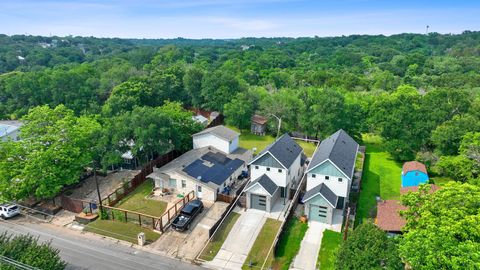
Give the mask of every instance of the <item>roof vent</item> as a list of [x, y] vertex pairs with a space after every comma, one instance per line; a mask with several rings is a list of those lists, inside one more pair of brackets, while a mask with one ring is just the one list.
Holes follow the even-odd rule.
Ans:
[[203, 179], [201, 178], [203, 177], [199, 176], [198, 175], [197, 180], [201, 180], [200, 181]]

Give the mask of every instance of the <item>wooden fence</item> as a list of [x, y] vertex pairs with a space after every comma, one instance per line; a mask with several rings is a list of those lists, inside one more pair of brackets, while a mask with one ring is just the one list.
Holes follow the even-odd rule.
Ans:
[[142, 227], [150, 228], [156, 230], [163, 232], [161, 225], [162, 224], [157, 221], [161, 219], [160, 217], [153, 216], [146, 214], [128, 210], [104, 205], [102, 206], [103, 210], [103, 214], [101, 216], [102, 219], [116, 220], [119, 221], [132, 223]]
[[178, 151], [173, 150], [151, 161], [144, 166], [138, 174], [133, 177], [130, 181], [126, 182], [120, 187], [105, 197], [107, 198], [102, 199], [102, 205], [112, 206], [116, 205], [119, 201], [125, 197], [134, 190], [146, 180], [148, 175], [152, 173], [154, 167], [159, 167], [163, 166], [174, 159], [180, 156], [182, 154]]
[[60, 199], [61, 199], [61, 204], [62, 208], [69, 211], [77, 214], [83, 212], [84, 210], [88, 210], [92, 214], [97, 207], [96, 204], [98, 203], [94, 202], [91, 202], [83, 200], [77, 199], [62, 195]]
[[160, 216], [156, 222], [155, 227], [159, 228], [158, 231], [159, 229], [162, 233], [166, 229], [179, 213], [183, 208], [186, 204], [195, 198], [195, 193], [196, 192], [192, 191], [185, 196], [177, 201], [173, 206], [166, 210], [166, 211], [161, 217]]
[[239, 186], [234, 195], [228, 195], [220, 193], [217, 194], [217, 201], [226, 202], [224, 203], [229, 203], [229, 204], [236, 200], [236, 198], [240, 195], [242, 191], [248, 183], [250, 181], [247, 179]]

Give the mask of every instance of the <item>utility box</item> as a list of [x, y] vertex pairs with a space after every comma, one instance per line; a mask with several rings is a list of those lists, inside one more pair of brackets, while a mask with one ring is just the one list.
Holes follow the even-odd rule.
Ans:
[[138, 241], [138, 245], [143, 246], [145, 245], [145, 233], [142, 232], [138, 234], [137, 237]]

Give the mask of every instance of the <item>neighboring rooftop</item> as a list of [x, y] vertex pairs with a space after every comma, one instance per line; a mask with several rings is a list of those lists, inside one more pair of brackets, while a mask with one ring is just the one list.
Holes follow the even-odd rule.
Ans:
[[210, 186], [215, 188], [219, 186], [236, 170], [251, 158], [251, 151], [241, 148], [239, 148], [232, 153], [227, 155], [213, 147], [204, 147], [202, 148], [194, 149], [187, 152], [170, 162], [160, 168], [154, 168], [154, 172], [147, 177], [155, 178], [162, 178], [162, 175], [168, 175], [172, 173], [178, 173], [197, 181], [200, 181]]
[[[402, 187], [400, 190], [400, 194], [403, 195], [408, 193], [409, 192], [418, 192], [420, 186], [411, 186], [409, 187]], [[441, 187], [431, 183], [429, 193], [432, 193], [440, 189], [441, 189]]]
[[197, 136], [207, 134], [211, 134], [216, 135], [216, 136], [227, 140], [230, 141], [234, 139], [240, 135], [240, 134], [235, 131], [228, 128], [222, 125], [218, 125], [220, 126], [217, 126], [205, 129], [204, 130], [193, 135], [193, 136]]
[[276, 191], [279, 187], [265, 174], [263, 174], [263, 175], [253, 181], [249, 183], [245, 190], [245, 191], [249, 189], [258, 183], [259, 184], [272, 196], [273, 196]]
[[306, 192], [303, 198], [303, 202], [306, 202], [314, 197], [319, 194], [323, 196], [331, 205], [337, 209], [342, 209], [343, 207], [344, 201], [344, 197], [337, 196], [328, 186], [323, 183], [322, 183], [311, 189]]
[[424, 164], [417, 161], [408, 161], [410, 162], [405, 162], [402, 168], [403, 175], [404, 174], [408, 173], [406, 172], [414, 171], [418, 171], [428, 174], [427, 171], [426, 167]]
[[303, 149], [286, 133], [283, 135], [264, 149], [264, 150], [260, 152], [257, 158], [262, 156], [264, 153], [268, 152], [276, 158], [285, 168], [289, 168], [292, 164], [303, 151]]
[[0, 138], [5, 136], [17, 130], [23, 125], [22, 122], [13, 120], [0, 120]]
[[251, 119], [252, 122], [262, 125], [266, 124], [268, 120], [266, 117], [259, 115], [256, 114], [252, 116]]
[[400, 216], [399, 211], [406, 210], [406, 207], [402, 205], [398, 200], [384, 200], [386, 201], [381, 201], [377, 203], [377, 212], [376, 225], [383, 230], [389, 232], [400, 232], [405, 225], [407, 220]]
[[353, 170], [355, 165], [355, 161], [358, 148], [358, 143], [345, 132], [345, 131], [341, 129], [336, 132], [321, 142], [318, 148], [314, 154], [307, 170], [308, 171], [312, 169], [323, 162], [328, 159], [332, 162], [346, 175], [351, 179], [353, 175]]

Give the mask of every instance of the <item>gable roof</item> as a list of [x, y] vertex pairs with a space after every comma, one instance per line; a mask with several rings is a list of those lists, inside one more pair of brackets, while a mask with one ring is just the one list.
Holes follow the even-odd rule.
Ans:
[[340, 209], [343, 207], [344, 198], [342, 197], [337, 196], [328, 186], [323, 183], [321, 183], [318, 185], [306, 192], [303, 198], [303, 202], [306, 202], [315, 197], [315, 196], [319, 194], [323, 197], [329, 202], [331, 206], [335, 208]]
[[403, 174], [406, 174], [407, 172], [414, 171], [418, 171], [428, 174], [426, 168], [424, 164], [417, 161], [410, 161], [404, 163], [402, 169]]
[[259, 115], [256, 114], [252, 116], [251, 119], [252, 122], [262, 125], [266, 124], [268, 120], [266, 117]]
[[351, 179], [353, 175], [353, 171], [355, 164], [356, 155], [359, 147], [358, 143], [349, 136], [344, 130], [341, 129], [336, 132], [321, 142], [318, 148], [315, 152], [309, 165], [307, 172], [318, 166], [320, 164], [327, 160], [329, 160], [335, 165], [347, 176]]
[[245, 190], [246, 191], [250, 189], [252, 187], [257, 184], [261, 185], [272, 197], [279, 187], [265, 174], [263, 174], [263, 175], [248, 184]]
[[250, 165], [266, 153], [268, 152], [277, 160], [287, 169], [290, 167], [297, 158], [303, 151], [303, 149], [286, 133], [265, 148], [265, 149], [261, 151], [257, 157], [250, 162]]
[[193, 137], [206, 134], [212, 134], [224, 139], [230, 141], [234, 139], [240, 135], [239, 133], [226, 127], [222, 125], [218, 125], [210, 128], [205, 129], [195, 134], [193, 134]]
[[406, 225], [406, 220], [400, 216], [399, 211], [408, 209], [404, 206], [397, 200], [384, 200], [386, 201], [381, 201], [377, 203], [377, 216], [375, 222], [378, 227], [385, 231], [396, 232], [400, 232], [402, 228]]

